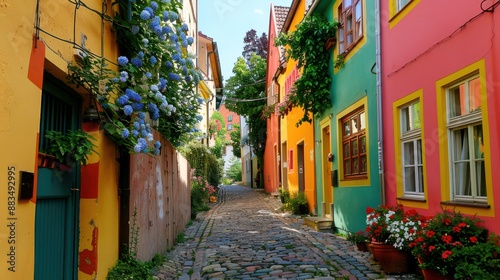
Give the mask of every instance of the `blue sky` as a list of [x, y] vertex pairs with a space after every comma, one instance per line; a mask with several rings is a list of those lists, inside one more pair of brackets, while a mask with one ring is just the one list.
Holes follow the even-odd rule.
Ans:
[[198, 14], [199, 12], [198, 30], [207, 36], [212, 38], [217, 44], [223, 78], [225, 81], [231, 76], [233, 67], [238, 57], [242, 56], [243, 46], [243, 39], [247, 31], [252, 29], [256, 30], [259, 36], [263, 33], [268, 34], [270, 7], [272, 2], [276, 6], [290, 6], [293, 0], [200, 0], [198, 3]]

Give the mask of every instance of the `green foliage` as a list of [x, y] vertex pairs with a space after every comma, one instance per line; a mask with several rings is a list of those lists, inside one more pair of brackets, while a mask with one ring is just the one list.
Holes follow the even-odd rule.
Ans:
[[195, 169], [195, 175], [200, 176], [207, 179], [210, 185], [214, 186], [218, 186], [222, 178], [223, 172], [223, 161], [218, 159], [212, 154], [209, 151], [206, 146], [196, 143], [192, 143], [186, 148], [185, 152], [185, 156], [190, 165], [192, 169]]
[[99, 154], [94, 150], [95, 144], [90, 140], [97, 141], [94, 137], [80, 129], [78, 130], [69, 130], [64, 134], [58, 131], [45, 131], [45, 137], [49, 140], [47, 146], [43, 151], [54, 156], [61, 163], [71, 166], [76, 163], [86, 165], [89, 155], [93, 153]]
[[[68, 65], [69, 75], [69, 82], [87, 90], [100, 105], [103, 128], [121, 149], [133, 153], [148, 153], [157, 155], [160, 150], [152, 134], [154, 128], [175, 146], [179, 146], [194, 137], [192, 133], [198, 120], [199, 97], [194, 88], [202, 78], [195, 66], [195, 56], [186, 50], [195, 40], [188, 36], [188, 26], [181, 21], [182, 1], [177, 0], [167, 1], [158, 1], [142, 0], [135, 1], [115, 0], [112, 5], [118, 4], [116, 16], [111, 20], [117, 39], [117, 45], [120, 49], [120, 57], [105, 58], [92, 53], [85, 49], [81, 50], [87, 55], [75, 65]], [[145, 9], [153, 12], [148, 17], [140, 16]], [[152, 122], [148, 122], [143, 116], [149, 113]], [[164, 17], [162, 12], [167, 12], [170, 17]], [[111, 68], [107, 64], [114, 64]], [[147, 122], [149, 126], [143, 127]]]
[[297, 67], [302, 68], [301, 75], [295, 83], [294, 88], [295, 94], [290, 95], [290, 101], [293, 105], [301, 107], [304, 111], [303, 117], [298, 121], [297, 125], [301, 125], [303, 121], [311, 122], [310, 112], [314, 115], [320, 114], [331, 106], [330, 95], [330, 89], [331, 79], [329, 74], [330, 52], [324, 48], [325, 43], [327, 39], [336, 37], [338, 23], [328, 21], [319, 15], [312, 15], [304, 18], [295, 31], [280, 34], [276, 41], [276, 45], [281, 46], [287, 46], [287, 57], [297, 61]]
[[226, 140], [225, 137], [226, 131], [224, 119], [220, 112], [216, 111], [212, 115], [210, 119], [209, 132], [209, 137], [215, 138], [215, 145], [210, 148], [211, 153], [220, 159], [223, 155], [223, 149], [226, 144]]
[[500, 279], [500, 258], [498, 257], [500, 254], [500, 246], [492, 242], [488, 242], [486, 243], [481, 243], [471, 246], [457, 247], [453, 249], [450, 259], [450, 263], [452, 263], [455, 268], [455, 274], [453, 275], [455, 279], [478, 279], [483, 280], [496, 279]]
[[231, 144], [233, 148], [233, 155], [237, 158], [241, 158], [241, 129], [239, 124], [234, 124], [233, 126], [233, 130], [230, 132]]
[[289, 190], [282, 188], [279, 189], [280, 193], [280, 199], [283, 204], [287, 204], [289, 202], [290, 198], [290, 194]]
[[185, 235], [182, 231], [182, 233], [179, 233], [176, 238], [176, 242], [177, 244], [184, 243], [186, 239]]
[[242, 170], [241, 161], [237, 158], [233, 157], [232, 159], [231, 157], [229, 164], [230, 164], [228, 169], [226, 172], [226, 176], [232, 180], [234, 182], [238, 182], [242, 180]]
[[137, 208], [134, 209], [133, 217], [131, 225], [131, 234], [129, 244], [123, 255], [111, 269], [108, 272], [106, 279], [111, 280], [118, 280], [141, 279], [150, 280], [154, 278], [151, 275], [150, 270], [163, 264], [166, 259], [162, 256], [156, 254], [151, 261], [143, 262], [135, 257], [137, 257], [139, 227], [137, 225]]
[[286, 203], [284, 207], [286, 210], [290, 210], [293, 214], [300, 215], [307, 214], [307, 208], [308, 204], [307, 199], [304, 192], [298, 192], [300, 193], [295, 193], [291, 195], [288, 201], [288, 203]]

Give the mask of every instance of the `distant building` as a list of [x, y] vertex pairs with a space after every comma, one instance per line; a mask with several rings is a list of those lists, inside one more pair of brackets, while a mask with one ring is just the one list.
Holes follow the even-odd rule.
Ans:
[[237, 124], [238, 127], [240, 124], [240, 116], [233, 112], [228, 110], [223, 103], [219, 108], [219, 113], [223, 116], [225, 125], [226, 132], [225, 139], [228, 144], [223, 147], [224, 173], [228, 170], [231, 159], [234, 158], [233, 147], [230, 143], [231, 139], [230, 134]]

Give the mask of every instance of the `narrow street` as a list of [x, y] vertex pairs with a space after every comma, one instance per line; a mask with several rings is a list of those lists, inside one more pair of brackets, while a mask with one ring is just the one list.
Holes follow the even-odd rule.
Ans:
[[237, 185], [223, 186], [219, 192], [219, 201], [210, 211], [199, 214], [196, 220], [185, 231], [185, 241], [177, 245], [168, 253], [166, 262], [155, 274], [155, 279], [325, 279], [420, 279], [412, 275], [388, 277], [384, 275], [379, 266], [368, 253], [357, 251], [352, 243], [330, 233], [317, 232], [305, 226], [301, 218], [282, 212], [280, 199], [268, 195], [260, 191]]

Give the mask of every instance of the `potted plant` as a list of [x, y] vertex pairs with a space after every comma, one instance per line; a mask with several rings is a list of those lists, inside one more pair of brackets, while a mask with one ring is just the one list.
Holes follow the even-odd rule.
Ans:
[[366, 231], [361, 230], [357, 232], [353, 234], [354, 233], [349, 233], [348, 237], [347, 239], [355, 244], [359, 251], [366, 252], [368, 252], [367, 241], [368, 243], [368, 235], [366, 232]]
[[91, 140], [96, 140], [94, 137], [80, 129], [78, 130], [69, 130], [64, 134], [59, 131], [45, 131], [45, 137], [49, 140], [45, 152], [54, 156], [56, 160], [59, 164], [59, 168], [71, 167], [75, 164], [80, 164], [87, 165], [88, 156], [93, 153], [99, 154], [93, 149], [96, 147]]
[[486, 229], [480, 225], [482, 221], [478, 218], [474, 216], [470, 217], [453, 210], [447, 210], [437, 214], [422, 225], [422, 229], [417, 234], [415, 239], [410, 245], [412, 248], [412, 255], [417, 256], [425, 278], [431, 279], [427, 275], [431, 273], [437, 275], [432, 277], [440, 276], [449, 277], [444, 279], [453, 279], [458, 267], [457, 260], [462, 250], [469, 250], [469, 247], [486, 242], [488, 233]]
[[371, 241], [369, 247], [374, 257], [379, 263], [384, 271], [389, 274], [397, 274], [408, 273], [412, 267], [412, 257], [409, 251], [403, 250], [405, 242], [401, 240], [401, 236], [410, 231], [409, 225], [405, 225], [408, 220], [405, 216], [405, 212], [402, 205], [388, 206], [383, 205], [374, 209], [370, 207], [367, 208], [367, 224], [366, 231]]
[[288, 203], [288, 202], [290, 198], [290, 194], [288, 190], [281, 187], [279, 190], [280, 192], [280, 199], [282, 204]]
[[304, 215], [308, 213], [308, 204], [307, 199], [304, 192], [299, 192], [296, 194], [292, 195], [289, 199], [286, 209], [291, 210], [292, 214], [299, 215]]

